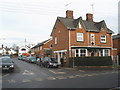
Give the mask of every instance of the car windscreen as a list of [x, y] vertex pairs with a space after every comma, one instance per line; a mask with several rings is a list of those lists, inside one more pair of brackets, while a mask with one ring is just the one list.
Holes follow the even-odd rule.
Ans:
[[1, 61], [2, 59], [2, 63], [13, 63], [13, 61], [11, 59], [7, 58], [2, 58]]
[[50, 58], [50, 61], [52, 62], [56, 62], [58, 61], [54, 58]]
[[31, 59], [34, 60], [32, 59], [36, 60], [36, 58], [34, 57], [29, 58]]

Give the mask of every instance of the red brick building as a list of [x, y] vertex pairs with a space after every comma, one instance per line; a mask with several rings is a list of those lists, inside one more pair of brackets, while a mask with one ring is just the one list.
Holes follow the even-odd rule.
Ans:
[[118, 35], [115, 35], [112, 37], [113, 41], [113, 56], [119, 59], [119, 66], [120, 64], [120, 34], [116, 34]]
[[38, 57], [42, 58], [51, 54], [52, 52], [52, 39], [49, 39], [44, 41], [40, 43], [39, 43], [32, 48], [31, 47], [31, 52], [34, 56], [38, 56]]
[[110, 30], [107, 26], [104, 20], [103, 20], [99, 22], [94, 22], [93, 18], [93, 14], [87, 13], [86, 16], [86, 20], [83, 20], [82, 17], [80, 17], [76, 19], [74, 19], [73, 12], [74, 11], [68, 10], [66, 12], [66, 17], [57, 17], [56, 21], [51, 34], [52, 40], [52, 48], [54, 56], [55, 57], [58, 59], [58, 63], [61, 64], [60, 59], [63, 58], [66, 65], [70, 64], [69, 63], [69, 57], [73, 57], [90, 56], [111, 56], [113, 55], [112, 50], [112, 35], [113, 31]]
[[114, 52], [113, 53], [114, 55], [118, 55], [120, 52], [120, 34], [116, 35], [115, 35], [112, 37], [113, 41], [113, 46]]

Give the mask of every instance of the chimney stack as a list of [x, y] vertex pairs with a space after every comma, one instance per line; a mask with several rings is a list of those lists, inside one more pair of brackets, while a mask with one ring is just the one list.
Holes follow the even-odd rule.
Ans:
[[73, 11], [71, 10], [67, 10], [66, 13], [66, 18], [72, 18], [73, 20]]
[[87, 13], [86, 16], [86, 20], [89, 21], [93, 21], [93, 14], [89, 13]]

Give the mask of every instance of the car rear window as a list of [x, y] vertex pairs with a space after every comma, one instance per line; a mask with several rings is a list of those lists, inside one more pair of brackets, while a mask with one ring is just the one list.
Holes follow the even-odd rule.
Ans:
[[13, 61], [11, 59], [7, 58], [2, 58], [2, 63], [12, 63]]

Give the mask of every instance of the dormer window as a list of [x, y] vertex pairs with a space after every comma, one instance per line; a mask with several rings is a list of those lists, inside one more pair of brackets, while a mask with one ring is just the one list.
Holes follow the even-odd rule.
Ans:
[[93, 34], [91, 34], [91, 45], [94, 45], [95, 43], [95, 35]]
[[82, 28], [82, 26], [80, 22], [79, 23], [79, 28]]

